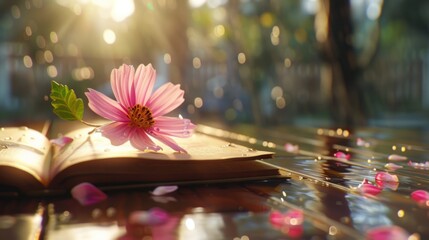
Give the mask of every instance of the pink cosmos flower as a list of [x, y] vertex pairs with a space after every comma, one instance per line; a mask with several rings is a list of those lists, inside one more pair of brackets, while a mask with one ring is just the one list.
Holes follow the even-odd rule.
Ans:
[[180, 89], [180, 85], [174, 85], [171, 83], [166, 83], [153, 92], [154, 85], [156, 76], [156, 72], [150, 64], [146, 66], [141, 63], [135, 71], [133, 66], [123, 64], [119, 69], [113, 69], [111, 73], [111, 85], [116, 101], [97, 91], [92, 89], [85, 93], [89, 101], [88, 105], [92, 111], [104, 118], [114, 121], [101, 127], [100, 128], [102, 135], [110, 140], [113, 145], [121, 145], [128, 141], [136, 148], [142, 150], [150, 149], [156, 151], [161, 150], [161, 147], [154, 143], [152, 137], [158, 140], [175, 150], [181, 152], [187, 152], [170, 137], [190, 137], [195, 126], [190, 120], [181, 118], [162, 116], [175, 109], [184, 102], [184, 91]]

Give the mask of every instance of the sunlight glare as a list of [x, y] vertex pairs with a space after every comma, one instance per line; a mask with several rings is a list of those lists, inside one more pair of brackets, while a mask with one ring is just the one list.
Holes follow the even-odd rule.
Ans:
[[105, 29], [107, 30], [104, 30], [103, 34], [103, 38], [106, 43], [110, 45], [114, 43], [116, 40], [116, 35], [114, 31], [110, 29]]
[[132, 0], [124, 0], [120, 1], [118, 0], [114, 0], [113, 3], [111, 12], [111, 16], [114, 21], [119, 22], [123, 21], [124, 20], [128, 17], [132, 15], [134, 12], [135, 7], [134, 5], [134, 1]]

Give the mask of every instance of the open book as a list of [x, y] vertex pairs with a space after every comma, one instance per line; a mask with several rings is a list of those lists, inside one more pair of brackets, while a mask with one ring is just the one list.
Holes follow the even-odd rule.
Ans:
[[175, 152], [168, 147], [161, 145], [163, 150], [158, 152], [137, 150], [128, 143], [120, 146], [113, 146], [108, 139], [103, 137], [100, 132], [88, 133], [94, 128], [83, 128], [64, 134], [73, 138], [73, 142], [63, 148], [59, 148], [52, 145], [47, 137], [38, 131], [25, 127], [9, 127], [0, 129], [0, 186], [12, 186], [23, 192], [28, 191], [61, 189], [66, 190], [81, 182], [89, 182], [101, 186], [118, 186], [127, 184], [150, 183], [158, 184], [167, 183], [182, 183], [200, 181], [224, 180], [278, 176], [279, 170], [258, 160], [272, 157], [273, 152], [259, 151], [198, 133], [189, 138], [175, 138], [179, 145], [188, 151], [188, 153], [181, 153]]

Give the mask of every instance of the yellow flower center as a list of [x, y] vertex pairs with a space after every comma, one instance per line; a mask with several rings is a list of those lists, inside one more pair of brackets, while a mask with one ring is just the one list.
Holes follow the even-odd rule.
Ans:
[[150, 110], [146, 106], [142, 106], [138, 104], [132, 107], [128, 108], [128, 111], [127, 115], [130, 120], [129, 126], [136, 127], [146, 129], [154, 125], [155, 122], [152, 116], [152, 114]]

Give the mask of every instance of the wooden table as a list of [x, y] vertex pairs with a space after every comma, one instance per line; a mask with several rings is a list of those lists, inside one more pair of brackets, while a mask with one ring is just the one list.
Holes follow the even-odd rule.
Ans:
[[[423, 163], [429, 160], [429, 135], [424, 131], [372, 128], [348, 129], [336, 129], [285, 127], [260, 128], [253, 126], [240, 125], [232, 128], [202, 126], [199, 130], [204, 133], [216, 136], [254, 148], [276, 152], [276, 157], [265, 161], [279, 166], [285, 173], [285, 178], [223, 183], [201, 183], [179, 186], [178, 190], [163, 196], [152, 196], [153, 187], [134, 187], [107, 191], [108, 199], [92, 206], [82, 206], [67, 194], [49, 197], [0, 197], [0, 239], [206, 239], [364, 239], [368, 230], [381, 226], [397, 226], [406, 231], [410, 239], [429, 239], [429, 206], [418, 204], [410, 198], [411, 192], [420, 189], [429, 191], [429, 169], [417, 169], [407, 164], [409, 160]], [[379, 195], [364, 195], [357, 186], [366, 178], [375, 184], [374, 176], [378, 171], [386, 172], [384, 167], [390, 154], [408, 156], [408, 161], [394, 162], [404, 167], [391, 172], [399, 177], [399, 183], [384, 187]], [[129, 215], [136, 210], [148, 210], [155, 207], [163, 209], [171, 215], [168, 222], [162, 225], [130, 227], [128, 223]], [[289, 225], [279, 226], [270, 222], [270, 216], [275, 210], [284, 213], [293, 210], [301, 210], [305, 221], [296, 227]], [[350, 155], [350, 159], [346, 161], [333, 157], [338, 150]], [[299, 147], [292, 152], [284, 151], [286, 142]]]

